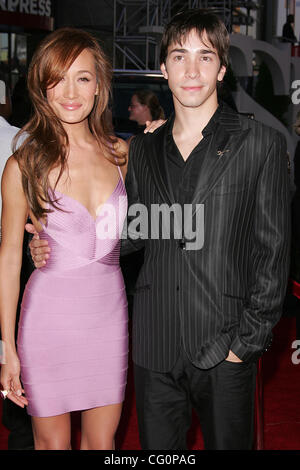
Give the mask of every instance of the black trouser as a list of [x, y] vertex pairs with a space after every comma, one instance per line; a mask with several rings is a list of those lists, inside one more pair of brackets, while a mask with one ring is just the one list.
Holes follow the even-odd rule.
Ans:
[[206, 450], [224, 450], [251, 449], [253, 444], [254, 403], [256, 378], [256, 363], [234, 363], [225, 361], [208, 370], [202, 370], [195, 367], [188, 359], [183, 351], [171, 371], [166, 373], [155, 372], [135, 365], [135, 387], [140, 439], [142, 448], [151, 450], [158, 449], [174, 450], [179, 449], [186, 449], [186, 434], [190, 426], [192, 408], [196, 409], [200, 421]]
[[2, 423], [10, 432], [8, 439], [8, 450], [25, 450], [34, 448], [33, 433], [32, 434], [31, 417], [27, 413], [26, 408], [22, 408], [18, 406], [7, 398], [3, 403], [3, 412]]

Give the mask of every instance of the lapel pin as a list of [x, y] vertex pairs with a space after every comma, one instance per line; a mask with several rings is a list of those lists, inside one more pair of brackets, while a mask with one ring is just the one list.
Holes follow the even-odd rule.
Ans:
[[217, 153], [218, 157], [222, 157], [226, 152], [229, 152], [229, 149], [228, 149], [221, 151], [222, 150], [218, 150]]

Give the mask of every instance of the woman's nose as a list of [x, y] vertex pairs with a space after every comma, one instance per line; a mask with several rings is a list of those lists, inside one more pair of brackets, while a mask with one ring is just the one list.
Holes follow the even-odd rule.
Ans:
[[71, 80], [66, 80], [64, 84], [64, 88], [63, 92], [65, 97], [70, 99], [75, 97], [76, 95], [76, 87], [75, 83]]

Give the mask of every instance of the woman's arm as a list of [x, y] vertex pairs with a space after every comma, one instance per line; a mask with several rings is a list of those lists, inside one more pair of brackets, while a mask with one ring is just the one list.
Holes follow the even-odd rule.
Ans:
[[17, 162], [13, 156], [8, 159], [3, 173], [1, 189], [2, 191], [2, 239], [0, 247], [0, 318], [1, 336], [4, 343], [5, 361], [1, 368], [1, 383], [4, 389], [12, 391], [7, 397], [20, 406], [27, 404], [27, 400], [21, 396], [22, 390], [19, 377], [20, 373], [20, 366], [16, 350], [15, 337], [15, 332], [16, 314], [20, 285], [20, 275], [22, 260], [22, 248], [24, 232], [24, 226], [26, 222], [28, 214], [28, 205], [22, 188], [21, 175]]

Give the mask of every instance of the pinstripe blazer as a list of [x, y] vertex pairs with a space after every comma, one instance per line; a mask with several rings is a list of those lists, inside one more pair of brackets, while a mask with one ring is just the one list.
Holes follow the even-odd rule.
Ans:
[[[223, 105], [217, 129], [219, 148], [211, 138], [209, 150], [206, 154], [192, 199], [185, 203], [192, 203], [196, 218], [196, 204], [204, 204], [204, 244], [200, 250], [188, 250], [186, 240], [178, 240], [172, 230], [170, 239], [124, 240], [121, 253], [128, 253], [132, 244], [145, 247], [145, 260], [136, 284], [133, 317], [133, 359], [136, 364], [152, 370], [163, 372], [169, 371], [175, 363], [182, 344], [189, 358], [195, 366], [205, 369], [212, 367], [226, 358], [230, 349], [243, 361], [256, 360], [270, 344], [273, 326], [279, 320], [288, 278], [290, 228], [289, 211], [289, 184], [286, 149], [284, 137], [274, 129], [240, 115]], [[152, 134], [138, 135], [131, 142], [126, 184], [130, 206], [136, 203], [144, 204], [150, 215], [152, 204], [173, 204], [171, 191], [166, 181], [166, 124]]]

